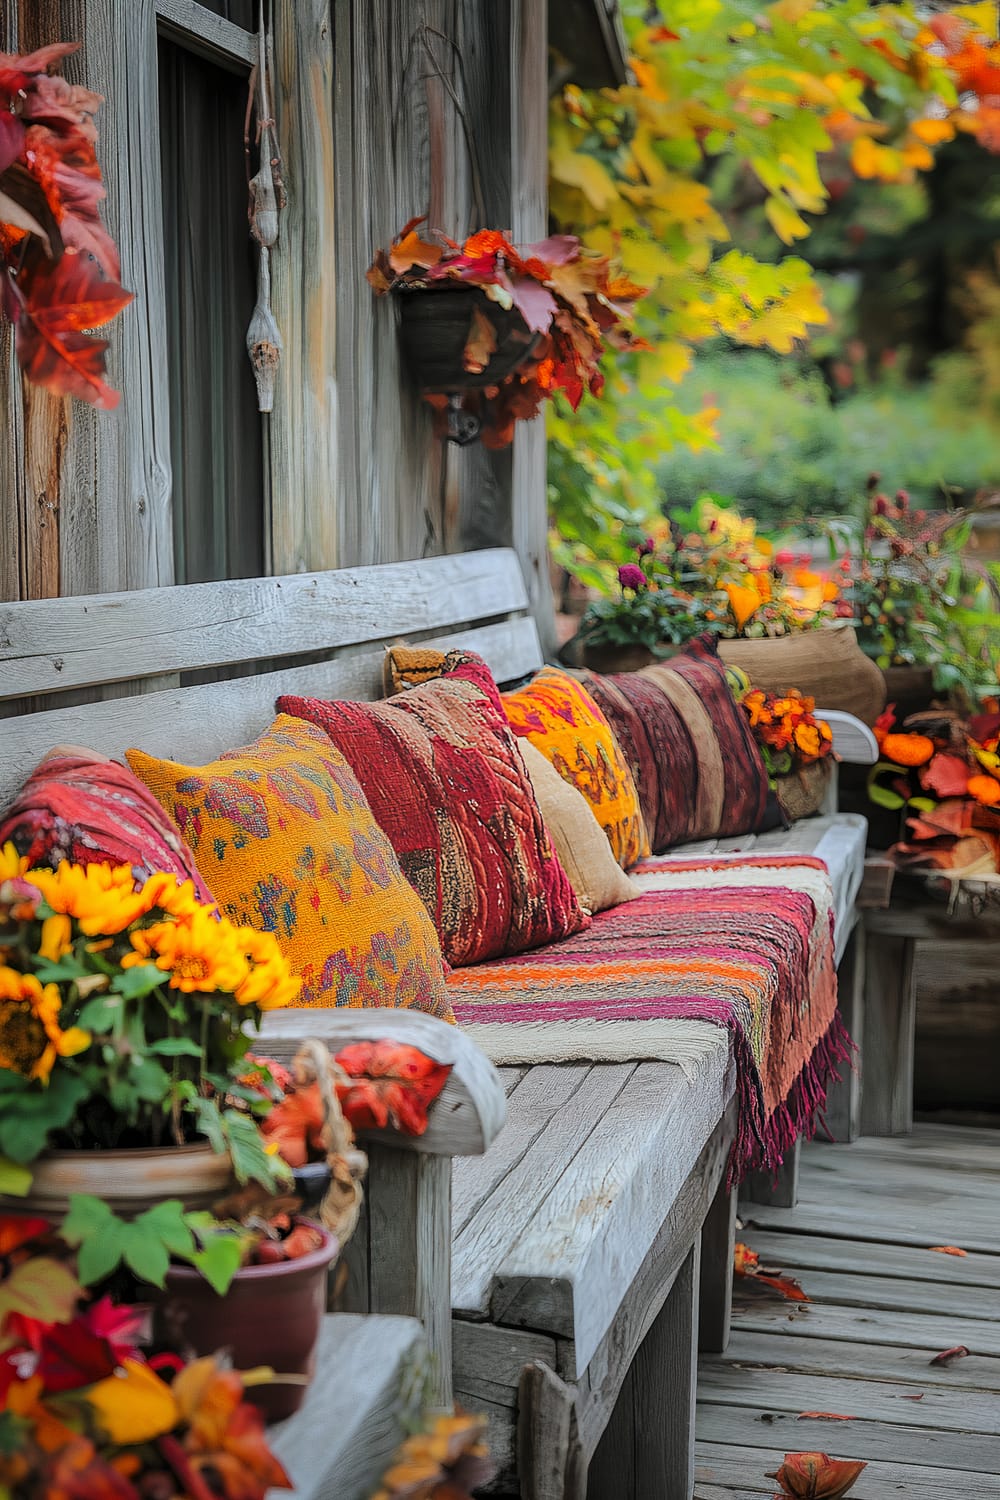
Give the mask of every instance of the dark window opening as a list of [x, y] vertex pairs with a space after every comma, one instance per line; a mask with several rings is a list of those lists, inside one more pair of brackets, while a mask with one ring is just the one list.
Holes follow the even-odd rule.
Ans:
[[[159, 43], [159, 106], [167, 323], [166, 359], [169, 396], [176, 581], [182, 583], [255, 576], [264, 572], [264, 477], [263, 428], [244, 339], [256, 298], [256, 255], [248, 232], [246, 177], [243, 140], [248, 81], [161, 37]], [[245, 25], [252, 0], [218, 0], [209, 8]]]

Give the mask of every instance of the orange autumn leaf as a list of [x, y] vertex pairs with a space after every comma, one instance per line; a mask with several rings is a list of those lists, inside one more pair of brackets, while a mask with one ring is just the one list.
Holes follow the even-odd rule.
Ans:
[[141, 1444], [166, 1433], [176, 1426], [180, 1413], [174, 1392], [149, 1366], [136, 1360], [126, 1359], [116, 1374], [90, 1387], [86, 1392], [86, 1401], [92, 1408], [102, 1429], [111, 1442], [124, 1445]]
[[761, 597], [756, 588], [731, 583], [724, 586], [737, 629], [741, 629], [759, 608], [762, 602]]
[[414, 266], [429, 268], [437, 264], [443, 253], [442, 247], [421, 239], [416, 230], [412, 230], [393, 246], [389, 253], [389, 262], [392, 268], [397, 274], [401, 274]]
[[797, 1420], [808, 1420], [806, 1419], [829, 1421], [849, 1421], [862, 1420], [856, 1416], [823, 1411], [805, 1411], [798, 1414]]
[[473, 308], [472, 320], [462, 356], [463, 368], [469, 373], [480, 374], [485, 370], [497, 348], [497, 335], [494, 325], [478, 306]]
[[759, 1261], [759, 1255], [742, 1242], [736, 1242], [734, 1249], [734, 1267], [736, 1274], [742, 1276], [755, 1274]]
[[816, 1452], [785, 1454], [785, 1461], [777, 1471], [767, 1476], [780, 1482], [782, 1496], [790, 1496], [797, 1500], [838, 1500], [849, 1491], [867, 1464], [863, 1461], [831, 1459], [828, 1454]]
[[803, 1290], [799, 1282], [793, 1278], [789, 1277], [758, 1274], [756, 1279], [760, 1282], [771, 1287], [779, 1292], [785, 1299], [797, 1302], [808, 1303], [810, 1299]]
[[954, 1246], [949, 1245], [945, 1246], [934, 1246], [928, 1248], [934, 1253], [939, 1253], [957, 1257], [966, 1257], [967, 1253], [964, 1249]]
[[423, 1135], [428, 1125], [427, 1110], [441, 1092], [451, 1072], [451, 1064], [438, 1063], [415, 1048], [388, 1040], [354, 1043], [338, 1052], [335, 1060], [349, 1076], [349, 1083], [337, 1083], [337, 1093], [344, 1115], [355, 1129], [392, 1127], [410, 1135]]
[[319, 1085], [315, 1082], [288, 1094], [276, 1105], [261, 1122], [262, 1132], [271, 1144], [276, 1146], [282, 1159], [293, 1168], [304, 1166], [310, 1158], [310, 1153], [324, 1154], [323, 1136], [324, 1112]]

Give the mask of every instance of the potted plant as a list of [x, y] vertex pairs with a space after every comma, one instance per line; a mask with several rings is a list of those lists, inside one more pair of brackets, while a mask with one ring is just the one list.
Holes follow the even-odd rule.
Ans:
[[216, 1357], [187, 1362], [172, 1348], [151, 1349], [144, 1310], [104, 1295], [95, 1298], [82, 1283], [67, 1243], [44, 1218], [20, 1216], [0, 1217], [0, 1492], [27, 1500], [43, 1500], [52, 1496], [113, 1496], [117, 1500], [148, 1500], [159, 1495], [181, 1500], [224, 1500], [237, 1494], [244, 1500], [263, 1500], [272, 1487], [291, 1489], [290, 1480], [266, 1443], [263, 1415], [246, 1403], [246, 1394], [271, 1376], [267, 1370], [235, 1370]]
[[833, 763], [832, 733], [828, 724], [815, 716], [815, 701], [794, 688], [779, 696], [759, 689], [751, 689], [743, 695], [741, 702], [762, 755], [779, 802], [787, 819], [793, 821], [820, 811], [823, 804]]
[[968, 710], [997, 688], [996, 662], [1000, 649], [1000, 582], [989, 563], [982, 563], [967, 552], [972, 523], [968, 512], [953, 509], [935, 513], [912, 508], [906, 490], [897, 490], [892, 499], [879, 488], [879, 476], [873, 473], [868, 480], [866, 512], [860, 520], [829, 523], [835, 543], [847, 547], [842, 561], [849, 576], [848, 597], [861, 649], [884, 671], [888, 699], [896, 704], [899, 718], [928, 706], [934, 694], [955, 695], [959, 706]]
[[24, 56], [0, 54], [0, 311], [14, 326], [17, 357], [27, 379], [59, 395], [73, 395], [107, 409], [116, 406], [119, 395], [104, 383], [106, 341], [87, 331], [111, 321], [133, 298], [119, 283], [119, 253], [100, 220], [99, 205], [104, 196], [97, 156], [93, 116], [102, 102], [99, 96], [50, 72], [80, 44], [55, 44]]
[[624, 324], [643, 289], [612, 275], [608, 258], [585, 250], [574, 236], [558, 235], [519, 250], [504, 231], [481, 230], [459, 245], [437, 231], [424, 239], [418, 232], [422, 217], [407, 223], [388, 251], [379, 250], [366, 276], [377, 295], [395, 294], [400, 308], [400, 334], [404, 356], [423, 395], [435, 409], [443, 431], [450, 411], [464, 416], [448, 435], [465, 442], [479, 435], [487, 447], [499, 448], [511, 443], [516, 421], [535, 418], [545, 401], [562, 391], [575, 411], [586, 390], [598, 396], [604, 383], [599, 364], [605, 348], [640, 347]]
[[670, 655], [698, 634], [718, 628], [718, 616], [708, 605], [657, 575], [655, 547], [651, 538], [637, 549], [638, 562], [618, 567], [619, 593], [615, 596], [594, 601], [584, 612], [574, 643], [586, 667], [599, 672], [631, 671]]
[[259, 1182], [270, 1191], [290, 1180], [289, 1168], [268, 1148], [258, 1122], [273, 1101], [258, 1077], [251, 1086], [243, 1077], [250, 1038], [263, 1010], [293, 1001], [299, 987], [271, 935], [236, 927], [171, 875], [153, 875], [136, 891], [131, 868], [63, 863], [55, 870], [31, 869], [9, 844], [0, 853], [0, 1191], [45, 1212], [64, 1212], [72, 1192], [98, 1192], [113, 1208], [135, 1213], [171, 1195], [196, 1208], [212, 1202], [235, 1180]]

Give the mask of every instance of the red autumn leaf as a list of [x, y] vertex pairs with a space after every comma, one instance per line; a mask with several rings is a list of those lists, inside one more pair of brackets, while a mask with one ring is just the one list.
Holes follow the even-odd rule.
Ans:
[[491, 321], [477, 305], [473, 310], [469, 333], [463, 351], [463, 366], [466, 371], [476, 374], [482, 373], [489, 363], [490, 358], [497, 348], [497, 340], [496, 331]]
[[806, 1419], [829, 1421], [850, 1421], [861, 1420], [858, 1416], [848, 1415], [822, 1411], [806, 1411], [798, 1414], [797, 1420], [808, 1420]]
[[924, 789], [941, 798], [963, 797], [965, 794], [971, 772], [966, 762], [956, 755], [940, 752], [925, 766], [920, 769], [918, 776]]
[[428, 1125], [427, 1110], [441, 1092], [450, 1074], [452, 1065], [437, 1063], [416, 1048], [387, 1040], [351, 1044], [336, 1055], [336, 1061], [351, 1078], [351, 1084], [337, 1084], [338, 1097], [345, 1115], [354, 1128], [381, 1128], [389, 1124], [406, 1134], [423, 1135]]
[[104, 383], [106, 341], [82, 331], [108, 322], [133, 299], [117, 282], [104, 279], [94, 259], [84, 254], [66, 254], [54, 263], [35, 256], [15, 283], [20, 305], [16, 336], [18, 357], [28, 379], [60, 395], [74, 395], [106, 409], [116, 406], [119, 395]]
[[785, 1455], [785, 1460], [780, 1469], [766, 1477], [777, 1479], [782, 1488], [782, 1494], [798, 1500], [838, 1500], [849, 1491], [867, 1464], [863, 1461], [831, 1459], [826, 1453], [806, 1452]]
[[524, 276], [516, 276], [510, 279], [511, 292], [514, 303], [528, 327], [534, 332], [544, 333], [548, 331], [557, 308], [555, 299], [550, 291], [532, 278]]
[[924, 1393], [907, 1394], [901, 1395], [900, 1399], [917, 1402], [922, 1400], [924, 1397]]
[[40, 1217], [14, 1213], [0, 1216], [0, 1257], [9, 1256], [14, 1250], [47, 1232], [50, 1227], [48, 1220]]
[[959, 1345], [948, 1349], [934, 1356], [928, 1363], [933, 1366], [947, 1366], [960, 1359], [967, 1357], [970, 1351], [965, 1345]]
[[108, 1377], [114, 1373], [117, 1361], [108, 1341], [87, 1328], [79, 1318], [68, 1324], [55, 1324], [46, 1329], [41, 1338], [37, 1369], [43, 1380], [46, 1393], [58, 1393], [76, 1390]]
[[939, 1253], [962, 1258], [967, 1257], [967, 1252], [959, 1247], [947, 1245], [949, 1246], [936, 1246], [928, 1248], [934, 1253]]
[[322, 1155], [324, 1151], [322, 1136], [324, 1113], [319, 1084], [315, 1082], [286, 1095], [264, 1118], [261, 1124], [262, 1132], [271, 1144], [276, 1145], [281, 1158], [292, 1168], [304, 1166], [310, 1158], [310, 1152]]
[[116, 1360], [120, 1363], [127, 1358], [136, 1358], [138, 1346], [148, 1339], [151, 1320], [151, 1313], [146, 1309], [114, 1304], [106, 1294], [86, 1309], [82, 1315], [82, 1320], [91, 1333], [108, 1343]]

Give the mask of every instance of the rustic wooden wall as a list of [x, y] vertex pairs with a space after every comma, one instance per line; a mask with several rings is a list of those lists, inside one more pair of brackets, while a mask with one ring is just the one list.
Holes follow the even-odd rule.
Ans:
[[[274, 101], [290, 197], [272, 259], [274, 306], [284, 343], [274, 414], [266, 427], [271, 571], [276, 573], [395, 560], [513, 542], [522, 554], [543, 625], [546, 617], [544, 426], [526, 423], [511, 450], [455, 449], [433, 438], [430, 416], [400, 365], [393, 304], [373, 296], [363, 276], [373, 253], [419, 212], [456, 239], [482, 226], [509, 228], [520, 241], [546, 233], [547, 0], [274, 0]], [[26, 49], [52, 40], [83, 37], [86, 45], [66, 70], [107, 96], [99, 118], [108, 225], [122, 251], [122, 278], [137, 300], [112, 327], [108, 378], [124, 395], [113, 414], [24, 389], [12, 359], [9, 331], [0, 331], [0, 598], [21, 598], [145, 587], [172, 581], [171, 484], [164, 362], [165, 323], [160, 234], [160, 173], [156, 139], [156, 18], [154, 0], [2, 0], [3, 47]]]

